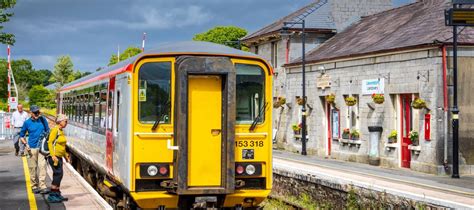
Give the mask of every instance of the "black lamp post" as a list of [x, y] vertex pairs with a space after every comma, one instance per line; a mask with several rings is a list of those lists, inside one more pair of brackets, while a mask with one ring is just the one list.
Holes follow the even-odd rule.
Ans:
[[291, 27], [297, 24], [301, 25], [302, 39], [302, 98], [303, 102], [302, 109], [302, 139], [301, 137], [302, 145], [302, 149], [301, 154], [303, 155], [307, 155], [306, 146], [306, 100], [305, 79], [305, 21], [303, 18], [303, 20], [296, 22], [285, 22], [283, 23], [284, 25], [280, 33], [282, 36], [285, 35], [292, 35], [289, 32], [290, 27]]

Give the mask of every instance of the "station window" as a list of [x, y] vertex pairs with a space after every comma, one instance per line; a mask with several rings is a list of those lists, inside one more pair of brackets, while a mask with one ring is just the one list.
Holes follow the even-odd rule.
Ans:
[[[265, 101], [264, 89], [265, 85], [265, 79], [264, 72], [262, 68], [256, 65], [242, 64], [236, 64], [236, 110], [236, 115], [237, 123], [242, 124], [249, 124], [253, 122], [255, 118], [259, 115], [259, 112], [264, 112], [263, 108]], [[264, 118], [264, 113], [263, 113], [258, 122], [263, 122]]]
[[146, 63], [141, 66], [139, 72], [139, 76], [138, 101], [139, 121], [142, 123], [152, 124], [158, 120], [162, 123], [170, 123], [171, 107], [171, 62], [149, 62], [151, 63]]

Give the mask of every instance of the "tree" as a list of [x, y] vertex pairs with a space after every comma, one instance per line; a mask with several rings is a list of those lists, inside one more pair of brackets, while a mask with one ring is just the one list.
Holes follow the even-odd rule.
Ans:
[[[47, 86], [48, 80], [51, 74], [50, 70], [42, 70], [36, 71], [33, 69], [31, 61], [24, 59], [19, 60], [12, 60], [11, 65], [15, 80], [19, 93], [20, 97], [25, 96], [28, 92], [20, 92], [23, 91], [28, 90], [34, 85], [42, 84]], [[0, 59], [0, 98], [7, 98], [7, 59]]]
[[[7, 9], [13, 8], [16, 3], [16, 0], [2, 0], [0, 4], [0, 31], [3, 29], [2, 23], [8, 22], [9, 21], [11, 16], [13, 16], [13, 13], [5, 13], [4, 11]], [[13, 34], [6, 33], [4, 32], [0, 32], [0, 39], [0, 43], [13, 45], [15, 42], [15, 38]]]
[[58, 86], [61, 87], [65, 84], [70, 82], [74, 80], [74, 75], [73, 64], [71, 59], [70, 56], [60, 56], [58, 59], [56, 65], [55, 63], [52, 79], [52, 81], [57, 82], [58, 82]]
[[53, 108], [55, 107], [54, 98], [54, 93], [45, 88], [44, 86], [40, 85], [34, 85], [30, 90], [28, 95], [30, 100], [29, 104], [32, 104], [40, 106], [40, 107]]
[[247, 35], [247, 31], [245, 29], [234, 26], [217, 26], [207, 31], [202, 33], [196, 34], [193, 38], [194, 41], [205, 41], [226, 45], [233, 48], [240, 49], [239, 47], [238, 40], [239, 40], [246, 35]]
[[[142, 52], [142, 51], [140, 48], [132, 46], [131, 46], [124, 50], [124, 52], [120, 54], [120, 61], [122, 61], [134, 56]], [[117, 56], [118, 55], [114, 54], [110, 57], [108, 66], [110, 66], [117, 63]]]

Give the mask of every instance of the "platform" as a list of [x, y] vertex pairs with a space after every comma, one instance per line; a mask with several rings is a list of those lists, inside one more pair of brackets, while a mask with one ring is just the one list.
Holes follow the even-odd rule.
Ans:
[[[64, 176], [61, 185], [61, 189], [63, 196], [68, 197], [69, 201], [53, 204], [47, 202], [47, 195], [36, 194], [32, 194], [30, 182], [26, 178], [25, 173], [29, 173], [26, 160], [26, 157], [19, 157], [15, 156], [13, 146], [11, 140], [1, 140], [0, 145], [0, 210], [7, 209], [41, 209], [52, 209], [56, 210], [65, 209], [86, 209], [90, 210], [109, 209], [113, 209], [69, 166], [64, 165]], [[48, 173], [46, 182], [49, 188], [51, 181], [52, 173], [50, 168], [48, 168]]]
[[411, 171], [407, 169], [390, 169], [364, 164], [327, 159], [309, 156], [303, 156], [298, 154], [282, 151], [274, 150], [273, 154], [274, 158], [274, 170], [290, 171], [302, 175], [323, 180], [329, 183], [349, 184], [382, 192], [391, 193], [411, 199], [436, 204], [442, 206], [446, 206], [457, 209], [474, 209], [474, 176], [465, 176], [458, 179], [453, 179], [447, 176], [438, 176]]

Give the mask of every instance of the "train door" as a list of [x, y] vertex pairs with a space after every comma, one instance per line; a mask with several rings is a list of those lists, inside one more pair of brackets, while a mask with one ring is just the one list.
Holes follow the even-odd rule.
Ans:
[[401, 141], [401, 166], [406, 168], [410, 168], [411, 155], [410, 151], [408, 147], [411, 143], [410, 137], [409, 134], [412, 128], [412, 108], [411, 110], [412, 95], [410, 94], [402, 94], [404, 95], [400, 95], [400, 107], [401, 131]]
[[176, 82], [176, 88], [175, 107], [176, 115], [174, 134], [176, 143], [179, 147], [179, 151], [175, 155], [178, 167], [175, 167], [176, 181], [178, 185], [176, 192], [180, 195], [209, 194], [228, 194], [234, 192], [235, 188], [235, 148], [236, 90], [236, 72], [234, 64], [228, 58], [214, 57], [181, 57], [177, 59]]
[[115, 110], [113, 104], [114, 104], [115, 82], [115, 77], [111, 77], [109, 83], [108, 89], [107, 106], [107, 111], [105, 123], [106, 127], [106, 164], [107, 170], [111, 173], [113, 173], [113, 152], [114, 148], [113, 139], [114, 137], [113, 133], [114, 125], [113, 120], [114, 118], [113, 114]]
[[221, 146], [222, 138], [221, 134], [222, 126], [221, 114], [222, 106], [222, 80], [221, 76], [189, 76], [188, 85], [188, 187], [213, 186], [221, 186]]

